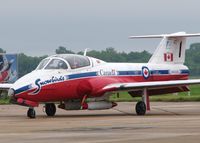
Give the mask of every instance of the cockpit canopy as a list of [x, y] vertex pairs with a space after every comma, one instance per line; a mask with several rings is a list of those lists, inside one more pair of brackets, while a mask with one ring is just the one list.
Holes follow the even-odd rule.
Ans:
[[89, 66], [91, 65], [89, 58], [85, 56], [72, 54], [60, 54], [62, 55], [57, 55], [48, 57], [41, 61], [40, 63], [36, 69], [36, 70], [45, 69], [68, 69], [69, 66], [71, 69], [75, 69]]

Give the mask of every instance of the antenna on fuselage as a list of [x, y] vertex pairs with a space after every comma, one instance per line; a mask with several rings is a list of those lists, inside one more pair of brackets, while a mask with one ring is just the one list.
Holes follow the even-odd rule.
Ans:
[[86, 56], [87, 54], [88, 49], [87, 47], [84, 51], [84, 54], [82, 55]]

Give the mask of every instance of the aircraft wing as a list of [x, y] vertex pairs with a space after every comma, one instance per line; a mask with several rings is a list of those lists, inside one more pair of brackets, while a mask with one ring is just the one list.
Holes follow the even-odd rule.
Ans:
[[192, 79], [188, 80], [179, 80], [163, 81], [158, 81], [146, 82], [142, 82], [126, 83], [120, 83], [110, 84], [104, 87], [103, 90], [105, 92], [122, 91], [128, 91], [142, 89], [146, 88], [149, 89], [153, 89], [167, 87], [181, 86], [185, 86], [195, 84], [200, 84], [200, 79]]
[[10, 89], [13, 84], [5, 83], [1, 83], [0, 86], [0, 90], [6, 90]]

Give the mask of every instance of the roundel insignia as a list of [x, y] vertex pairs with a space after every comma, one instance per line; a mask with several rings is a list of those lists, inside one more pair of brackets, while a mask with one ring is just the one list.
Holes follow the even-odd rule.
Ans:
[[145, 79], [148, 79], [150, 75], [150, 71], [149, 71], [148, 67], [143, 66], [142, 69], [142, 74]]

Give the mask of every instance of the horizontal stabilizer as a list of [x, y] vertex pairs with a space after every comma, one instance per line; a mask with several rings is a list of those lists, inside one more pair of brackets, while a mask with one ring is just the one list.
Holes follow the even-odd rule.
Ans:
[[0, 90], [7, 90], [11, 88], [13, 84], [5, 83], [0, 83]]
[[161, 38], [168, 37], [169, 39], [169, 37], [173, 38], [178, 37], [196, 37], [200, 36], [200, 33], [190, 34], [188, 34], [184, 32], [179, 32], [177, 33], [168, 34], [154, 35], [149, 35], [135, 36], [131, 36], [128, 38], [132, 39], [143, 38]]

